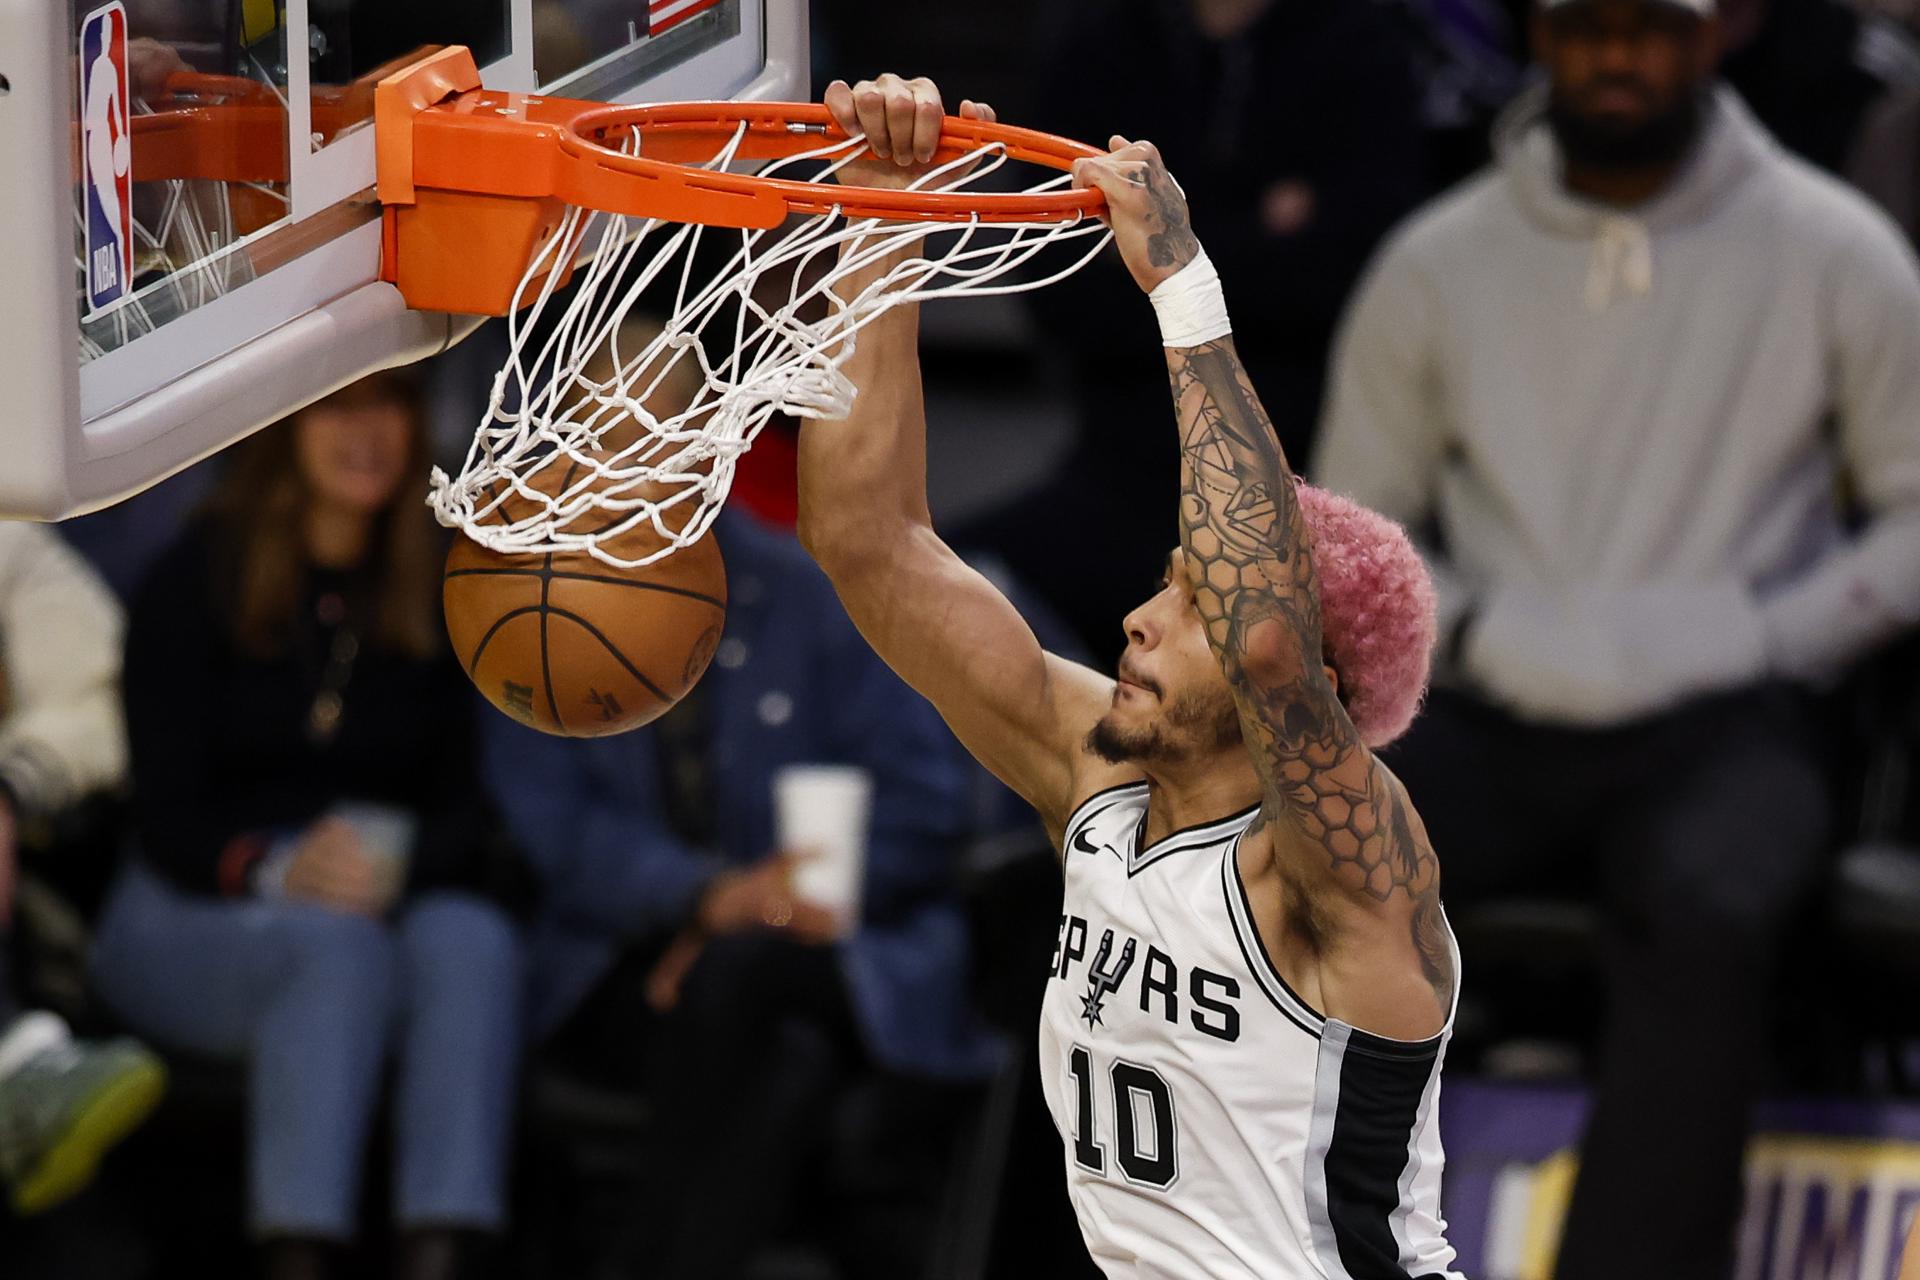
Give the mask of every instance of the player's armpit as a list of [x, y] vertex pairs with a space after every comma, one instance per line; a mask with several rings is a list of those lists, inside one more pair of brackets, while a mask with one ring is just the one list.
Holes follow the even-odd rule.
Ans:
[[855, 543], [809, 547], [828, 574], [852, 620], [882, 659], [938, 710], [970, 753], [1038, 810], [1051, 831], [1059, 832], [1082, 786], [1085, 735], [1112, 702], [1113, 682], [1100, 674], [1045, 652], [1029, 626], [998, 588], [959, 558], [930, 526], [902, 519]]
[[[1291, 902], [1286, 913], [1298, 925], [1327, 986], [1350, 977], [1353, 989], [1336, 992], [1340, 1017], [1375, 1033], [1421, 1039], [1420, 1021], [1436, 1013], [1443, 1022], [1453, 1001], [1455, 978], [1448, 930], [1441, 907], [1440, 870], [1425, 833], [1400, 784], [1383, 765], [1364, 752], [1349, 764], [1318, 771], [1302, 760], [1284, 765], [1286, 787], [1281, 798], [1269, 797], [1244, 840], [1254, 860], [1269, 856]], [[1425, 987], [1425, 1001], [1382, 981], [1382, 976], [1417, 972]]]

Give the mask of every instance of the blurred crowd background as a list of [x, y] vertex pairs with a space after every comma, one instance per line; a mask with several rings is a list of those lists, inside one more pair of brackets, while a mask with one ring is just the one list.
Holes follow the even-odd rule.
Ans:
[[[712, 670], [688, 700], [648, 730], [594, 744], [542, 738], [483, 706], [446, 650], [437, 589], [443, 538], [420, 502], [427, 465], [462, 450], [504, 341], [491, 327], [435, 363], [367, 380], [125, 505], [54, 528], [0, 524], [0, 1177], [0, 1274], [25, 1280], [112, 1277], [1058, 1277], [1088, 1275], [1035, 1075], [1033, 1027], [1059, 920], [1055, 858], [1035, 820], [962, 753], [933, 713], [868, 653], [793, 537], [793, 426], [775, 426], [750, 455], [721, 526], [732, 604]], [[1579, 1098], [1585, 1128], [1543, 1244], [1474, 1238], [1475, 1274], [1676, 1277], [1754, 1274], [1741, 1160], [1764, 1100], [1829, 1099], [1919, 1141], [1920, 774], [1920, 60], [1920, 10], [1896, 0], [1722, 0], [1725, 57], [1677, 134], [1679, 175], [1636, 200], [1574, 200], [1547, 149], [1529, 0], [1062, 0], [931, 5], [814, 0], [815, 85], [894, 69], [995, 104], [1002, 118], [1101, 143], [1114, 132], [1159, 143], [1227, 285], [1240, 350], [1298, 468], [1408, 524], [1440, 579], [1445, 638], [1427, 716], [1390, 756], [1433, 830], [1467, 972], [1447, 1088], [1474, 1092], [1476, 1118], [1550, 1091]], [[925, 319], [933, 504], [942, 531], [1007, 588], [1051, 648], [1108, 669], [1173, 540], [1177, 465], [1151, 311], [1115, 262], [1040, 294], [932, 309]], [[862, 918], [848, 926], [793, 903], [772, 806], [779, 771], [813, 762], [859, 766], [874, 784]], [[1766, 1276], [1864, 1277], [1858, 1225], [1851, 1244], [1805, 1246]]]

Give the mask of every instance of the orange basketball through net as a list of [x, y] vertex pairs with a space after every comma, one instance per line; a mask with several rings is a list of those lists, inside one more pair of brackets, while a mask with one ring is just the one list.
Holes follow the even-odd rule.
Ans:
[[[724, 625], [728, 589], [721, 552], [711, 536], [638, 569], [616, 569], [579, 551], [505, 555], [460, 536], [449, 553], [443, 584], [443, 606], [454, 651], [478, 688], [501, 710], [533, 728], [559, 736], [598, 737], [621, 733], [652, 721], [676, 703], [703, 674], [718, 645]], [[659, 540], [640, 528], [611, 545], [639, 560], [651, 554]]]
[[[623, 108], [483, 91], [466, 51], [452, 48], [380, 84], [375, 99], [388, 278], [415, 308], [507, 315], [510, 351], [461, 471], [434, 474], [430, 502], [438, 518], [478, 546], [455, 550], [446, 585], [449, 624], [470, 672], [497, 706], [548, 732], [602, 733], [644, 722], [683, 693], [704, 666], [726, 588], [708, 533], [729, 490], [736, 461], [774, 415], [844, 418], [857, 392], [841, 371], [865, 325], [896, 305], [1033, 290], [1076, 271], [1109, 243], [1098, 192], [1070, 189], [1072, 161], [1102, 152], [1026, 129], [948, 118], [934, 168], [904, 192], [838, 185], [829, 180], [867, 148], [815, 104], [699, 103]], [[1045, 177], [1023, 191], [989, 190], [1010, 163], [1042, 168]], [[719, 270], [695, 267], [705, 236], [723, 237]], [[658, 328], [638, 325], [643, 298], [668, 311]], [[855, 291], [847, 281], [880, 264], [885, 271]], [[694, 387], [690, 399], [660, 395], [679, 379]]]

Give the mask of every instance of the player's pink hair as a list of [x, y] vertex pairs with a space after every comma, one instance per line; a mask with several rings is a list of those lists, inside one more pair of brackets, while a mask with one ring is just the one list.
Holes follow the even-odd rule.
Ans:
[[1358, 504], [1303, 482], [1296, 483], [1302, 511], [1313, 540], [1327, 659], [1337, 672], [1342, 700], [1367, 746], [1381, 748], [1404, 734], [1416, 716], [1426, 690], [1437, 631], [1435, 591], [1424, 562], [1399, 524]]

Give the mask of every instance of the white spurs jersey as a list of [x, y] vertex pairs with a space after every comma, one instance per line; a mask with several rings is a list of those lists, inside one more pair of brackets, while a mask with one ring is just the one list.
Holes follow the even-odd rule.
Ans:
[[1063, 1142], [1071, 1198], [1093, 1258], [1113, 1280], [1458, 1280], [1438, 1203], [1443, 1159], [1437, 1112], [1441, 1064], [1453, 1021], [1434, 1039], [1414, 1044], [1380, 1038], [1316, 1013], [1289, 989], [1262, 949], [1237, 868], [1237, 846], [1256, 810], [1184, 830], [1143, 849], [1148, 788], [1142, 783], [1101, 791], [1078, 808], [1065, 830], [1063, 917], [1041, 1020], [1041, 1063], [1046, 1100]]

